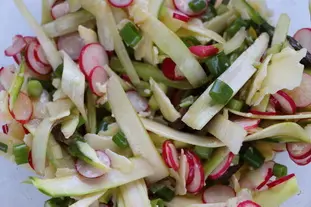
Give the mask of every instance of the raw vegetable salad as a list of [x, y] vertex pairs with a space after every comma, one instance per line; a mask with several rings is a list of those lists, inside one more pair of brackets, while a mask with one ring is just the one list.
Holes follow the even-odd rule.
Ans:
[[12, 45], [5, 50], [5, 55], [14, 58], [16, 64], [1, 68], [0, 114], [1, 118], [0, 148], [1, 154], [19, 165], [29, 165], [38, 175], [25, 181], [52, 198], [45, 202], [45, 207], [84, 207], [88, 206], [155, 207], [277, 207], [299, 192], [296, 176], [287, 170], [286, 166], [273, 160], [277, 152], [287, 151], [290, 159], [298, 165], [308, 165], [311, 161], [311, 77], [308, 69], [311, 65], [311, 29], [305, 28], [300, 30], [292, 37], [288, 35], [290, 19], [285, 13], [281, 15], [275, 28], [270, 23], [271, 12], [263, 0], [72, 0], [42, 1], [42, 23], [38, 23], [27, 9], [22, 0], [14, 0], [16, 6], [35, 33], [35, 37], [14, 35]]

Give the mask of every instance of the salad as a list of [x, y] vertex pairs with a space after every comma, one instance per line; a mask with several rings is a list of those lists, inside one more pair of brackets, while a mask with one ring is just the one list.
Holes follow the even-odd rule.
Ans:
[[52, 198], [45, 202], [45, 207], [85, 207], [90, 206], [113, 207], [276, 207], [300, 192], [296, 177], [284, 164], [273, 161], [276, 153], [287, 151], [291, 160], [301, 166], [311, 163], [311, 72], [308, 68], [311, 64], [311, 29], [305, 28], [300, 30], [292, 37], [288, 35], [290, 19], [286, 14], [280, 15], [277, 25], [272, 27], [269, 19], [272, 13], [263, 0], [59, 0], [42, 0], [42, 23], [38, 23], [28, 10], [22, 0], [13, 0], [17, 7], [37, 36], [14, 35], [12, 45], [5, 50], [5, 55], [14, 58], [16, 64], [0, 68], [0, 117], [1, 122], [0, 145], [1, 154], [19, 165], [29, 166], [39, 177], [30, 177], [26, 182]]

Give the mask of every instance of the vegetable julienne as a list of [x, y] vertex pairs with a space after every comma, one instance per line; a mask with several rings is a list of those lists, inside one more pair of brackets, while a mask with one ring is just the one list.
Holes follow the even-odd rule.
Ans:
[[44, 206], [59, 206], [182, 207], [208, 206], [212, 207], [279, 206], [299, 191], [296, 175], [288, 173], [286, 165], [272, 161], [277, 152], [287, 150], [291, 160], [301, 166], [311, 163], [311, 113], [310, 109], [311, 77], [308, 68], [311, 64], [310, 45], [311, 29], [300, 29], [293, 38], [287, 35], [290, 21], [286, 14], [282, 14], [275, 28], [268, 24], [264, 2], [259, 6], [252, 1], [232, 0], [227, 5], [223, 1], [193, 0], [64, 0], [52, 1], [42, 0], [42, 25], [38, 24], [21, 0], [13, 1], [35, 33], [35, 37], [17, 35], [13, 38], [12, 45], [5, 50], [5, 55], [14, 59], [17, 65], [0, 68], [0, 152], [20, 165], [27, 164], [42, 178], [31, 177], [27, 182], [51, 197]]

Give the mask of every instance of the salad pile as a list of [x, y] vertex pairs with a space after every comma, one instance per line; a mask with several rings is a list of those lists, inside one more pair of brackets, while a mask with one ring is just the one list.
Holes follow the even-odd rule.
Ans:
[[275, 28], [269, 23], [270, 11], [263, 0], [72, 0], [42, 1], [42, 21], [40, 25], [29, 12], [22, 0], [13, 0], [17, 7], [37, 36], [16, 35], [10, 47], [5, 50], [5, 55], [14, 58], [16, 64], [0, 68], [0, 118], [1, 122], [0, 145], [1, 154], [19, 165], [28, 165], [39, 175], [25, 181], [52, 198], [45, 203], [45, 207], [84, 207], [88, 206], [155, 207], [277, 207], [299, 192], [296, 176], [287, 170], [286, 166], [273, 160], [277, 152], [287, 151], [290, 159], [298, 165], [308, 165], [311, 161], [311, 74], [308, 68], [311, 64], [311, 29], [301, 29], [292, 37], [288, 35], [290, 19], [285, 13], [281, 15]]

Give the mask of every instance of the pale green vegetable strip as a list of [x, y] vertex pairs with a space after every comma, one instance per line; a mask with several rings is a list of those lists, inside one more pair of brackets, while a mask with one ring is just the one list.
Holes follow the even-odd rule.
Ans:
[[[113, 143], [112, 136], [101, 136], [94, 134], [86, 134], [84, 137], [84, 138], [86, 141], [93, 149], [98, 150], [102, 150], [109, 149], [113, 151], [117, 151], [118, 149], [118, 148], [114, 142]], [[117, 133], [119, 131], [118, 129]]]
[[46, 108], [50, 116], [49, 115], [49, 120], [51, 121], [55, 121], [66, 117], [70, 115], [70, 111], [73, 106], [73, 104], [71, 100], [67, 98], [68, 99], [59, 99], [53, 102], [50, 102], [46, 104]]
[[36, 131], [35, 132], [32, 145], [32, 157], [34, 168], [34, 169], [38, 174], [43, 175], [45, 170], [46, 162], [47, 147], [50, 134], [54, 122], [52, 122], [47, 118], [46, 117], [39, 125]]
[[83, 10], [72, 13], [70, 13], [53, 21], [43, 25], [43, 28], [47, 35], [52, 38], [60, 36], [74, 32], [78, 30], [78, 26], [81, 25], [91, 27], [95, 26], [94, 20], [94, 16], [88, 12], [84, 10]]
[[106, 190], [105, 190], [102, 192], [96, 193], [85, 196], [75, 203], [69, 206], [70, 207], [85, 207], [89, 206], [96, 201], [108, 191]]
[[213, 135], [221, 141], [229, 148], [232, 153], [237, 154], [239, 152], [245, 137], [246, 137], [247, 133], [241, 126], [227, 119], [222, 115], [218, 114], [208, 123], [206, 127], [207, 131]]
[[81, 25], [79, 25], [78, 30], [80, 37], [84, 40], [85, 44], [96, 43], [98, 42], [97, 35], [97, 33], [93, 30], [85, 27]]
[[234, 36], [233, 38], [226, 42], [223, 46], [223, 47], [225, 54], [229, 54], [239, 48], [243, 43], [247, 35], [246, 30], [245, 32], [245, 27], [242, 27]]
[[86, 102], [87, 108], [87, 114], [88, 118], [87, 120], [86, 129], [88, 133], [96, 133], [97, 120], [96, 115], [96, 97], [95, 97], [90, 89], [88, 89], [87, 94], [87, 104]]
[[[254, 44], [247, 49], [222, 75], [218, 78], [230, 86], [234, 92], [232, 96], [233, 97], [251, 77], [255, 73], [256, 69], [252, 65], [261, 58], [267, 48], [269, 40], [268, 34], [264, 33], [256, 40]], [[209, 94], [209, 93], [213, 85], [212, 83], [205, 91], [194, 103], [187, 112], [181, 120], [194, 129], [200, 130], [226, 105], [219, 104], [215, 104]]]
[[105, 65], [104, 68], [110, 77], [112, 77], [112, 76], [117, 78], [122, 86], [122, 88], [126, 91], [131, 90], [129, 89], [133, 89], [133, 86], [127, 82], [125, 81], [119, 76], [107, 65]]
[[79, 111], [75, 109], [75, 110], [72, 111], [70, 116], [68, 117], [62, 122], [61, 129], [62, 132], [66, 139], [73, 135], [76, 130], [77, 127], [79, 123]]
[[113, 202], [117, 202], [117, 207], [126, 207], [124, 200], [121, 193], [119, 189], [114, 191], [116, 192], [115, 198], [116, 196], [116, 201]]
[[53, 68], [55, 70], [62, 63], [62, 59], [57, 49], [53, 43], [48, 37], [45, 33], [42, 28], [37, 22], [30, 12], [29, 11], [26, 6], [22, 0], [14, 0], [16, 6], [25, 19], [27, 21], [34, 31], [37, 37], [37, 38], [41, 45], [44, 51], [49, 62]]
[[134, 17], [139, 16], [146, 15], [146, 19], [140, 26], [141, 30], [146, 33], [159, 48], [165, 53], [172, 58], [183, 74], [193, 86], [198, 86], [204, 83], [207, 77], [203, 69], [199, 63], [180, 39], [161, 22], [156, 18], [138, 8], [135, 11]]
[[309, 8], [310, 20], [311, 18], [311, 0], [309, 0]]
[[148, 176], [147, 180], [150, 182], [155, 182], [160, 180], [168, 176], [168, 170], [163, 161], [152, 142], [148, 134], [137, 115], [120, 84], [117, 78], [111, 77], [108, 82], [108, 98], [112, 111], [121, 129], [126, 136], [134, 155], [139, 155], [143, 157], [150, 163], [154, 170], [154, 175]]
[[204, 24], [204, 25], [206, 28], [218, 33], [222, 33], [236, 18], [235, 12], [231, 10], [219, 16], [217, 16], [211, 20], [205, 23]]
[[41, 24], [45, 24], [50, 22], [54, 20], [53, 19], [51, 13], [51, 5], [49, 0], [42, 0], [41, 7]]
[[180, 114], [175, 108], [172, 104], [170, 100], [166, 95], [159, 85], [151, 78], [150, 81], [150, 86], [153, 93], [153, 95], [163, 115], [168, 121], [173, 122], [177, 120], [181, 116]]
[[150, 201], [148, 197], [148, 193], [146, 185], [144, 180], [142, 179], [136, 181], [120, 186], [119, 190], [124, 201], [125, 207], [134, 207], [132, 206], [139, 207], [151, 207]]
[[120, 170], [121, 172], [128, 173], [131, 171], [132, 171], [133, 165], [133, 163], [126, 157], [118, 154], [108, 149], [106, 149], [105, 152], [108, 156], [110, 159], [111, 163], [111, 167], [114, 169]]
[[117, 170], [113, 169], [100, 178], [90, 179], [84, 178], [78, 175], [58, 178], [50, 179], [42, 179], [31, 177], [32, 184], [36, 187], [42, 192], [53, 197], [68, 196], [78, 196], [98, 192], [123, 185], [130, 182], [149, 176], [153, 173], [153, 170], [149, 164], [144, 159], [140, 158], [132, 158], [131, 160], [133, 163], [133, 170], [129, 173], [123, 173]]
[[78, 11], [81, 7], [81, 3], [80, 1], [82, 0], [68, 0], [70, 12], [74, 12]]
[[158, 17], [159, 14], [162, 6], [164, 2], [164, 0], [149, 0], [149, 9], [148, 9], [149, 11], [153, 16]]
[[281, 45], [285, 42], [289, 28], [290, 24], [290, 19], [288, 15], [286, 14], [281, 14], [278, 21], [275, 31], [273, 36], [271, 45], [273, 46], [276, 45]]
[[164, 204], [168, 207], [187, 207], [192, 204], [195, 204], [202, 203], [201, 199], [200, 199], [197, 197], [192, 197], [180, 196], [176, 196], [172, 201], [168, 202], [167, 202]]
[[85, 82], [85, 78], [83, 74], [74, 61], [64, 52], [62, 52], [62, 53], [64, 57], [64, 67], [62, 76], [61, 87], [62, 91], [66, 94], [77, 107], [80, 112], [85, 120], [87, 120], [87, 117], [86, 112], [84, 106], [84, 100]]

